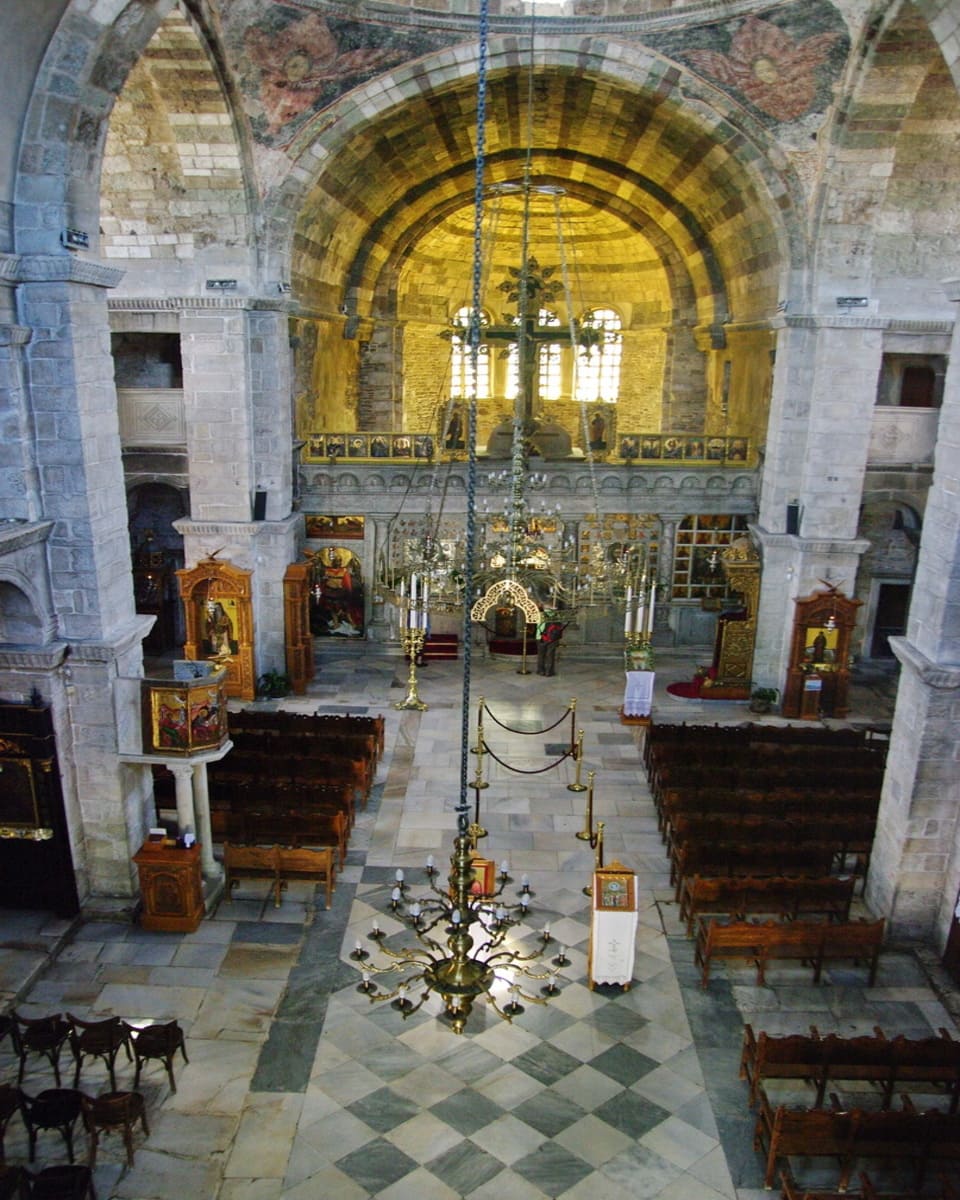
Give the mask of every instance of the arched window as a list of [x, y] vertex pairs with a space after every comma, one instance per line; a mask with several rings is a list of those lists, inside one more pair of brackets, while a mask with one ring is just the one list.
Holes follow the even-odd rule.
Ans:
[[615, 310], [599, 308], [588, 311], [580, 321], [581, 334], [586, 334], [587, 345], [581, 345], [577, 347], [575, 399], [582, 402], [606, 401], [613, 402], [618, 399], [622, 356], [622, 322]]
[[[474, 361], [468, 333], [472, 310], [470, 306], [462, 306], [453, 316], [451, 324], [458, 329], [462, 329], [463, 333], [454, 332], [451, 338], [451, 397], [455, 398], [490, 397], [490, 362], [488, 345], [482, 342], [478, 345], [476, 360], [476, 378], [474, 378]], [[481, 325], [489, 324], [487, 313], [481, 313], [480, 321]]]

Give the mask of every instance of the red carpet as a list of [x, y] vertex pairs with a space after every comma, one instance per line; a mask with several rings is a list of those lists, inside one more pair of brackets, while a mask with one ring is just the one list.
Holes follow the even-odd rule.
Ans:
[[682, 698], [695, 699], [710, 699], [709, 688], [705, 695], [701, 695], [699, 681], [682, 681], [667, 685], [667, 691], [670, 695]]

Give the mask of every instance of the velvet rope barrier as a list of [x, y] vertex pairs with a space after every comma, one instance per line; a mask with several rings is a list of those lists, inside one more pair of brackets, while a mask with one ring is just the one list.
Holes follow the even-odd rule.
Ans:
[[564, 752], [558, 759], [544, 767], [535, 769], [528, 770], [514, 767], [503, 760], [491, 751], [488, 745], [484, 742], [484, 749], [496, 762], [507, 770], [517, 774], [534, 775], [546, 772], [555, 768], [572, 756], [569, 750]]
[[[566, 718], [567, 714], [575, 712], [575, 700], [568, 705], [557, 721], [550, 725], [537, 730], [529, 730], [517, 729], [507, 725], [496, 717], [483, 700], [480, 700], [483, 708], [498, 726], [508, 732], [520, 735], [538, 736], [552, 731]], [[478, 717], [479, 727], [482, 731], [482, 717]]]

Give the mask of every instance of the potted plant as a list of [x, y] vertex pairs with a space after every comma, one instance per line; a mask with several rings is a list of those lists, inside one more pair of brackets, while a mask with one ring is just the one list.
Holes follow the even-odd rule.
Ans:
[[258, 696], [265, 698], [279, 698], [288, 695], [293, 688], [288, 675], [279, 671], [271, 670], [258, 677], [257, 686]]
[[775, 688], [763, 687], [753, 688], [750, 698], [749, 711], [756, 713], [768, 713], [779, 698], [779, 690]]

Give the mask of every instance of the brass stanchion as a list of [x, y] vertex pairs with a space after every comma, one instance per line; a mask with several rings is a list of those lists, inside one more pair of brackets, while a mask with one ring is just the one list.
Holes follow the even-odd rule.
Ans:
[[581, 766], [583, 754], [583, 731], [582, 729], [578, 731], [577, 747], [575, 756], [576, 760], [576, 766], [575, 781], [567, 786], [567, 790], [574, 792], [581, 792], [586, 790], [586, 785], [581, 782]]
[[481, 754], [483, 745], [483, 712], [485, 704], [485, 699], [481, 696], [478, 701], [477, 734], [477, 745], [470, 748], [470, 753], [475, 754]]
[[[605, 822], [599, 822], [597, 828], [596, 837], [591, 840], [591, 846], [596, 850], [594, 871], [603, 867], [603, 833], [605, 826]], [[585, 896], [593, 897], [593, 888], [591, 884], [584, 887], [582, 891]]]
[[585, 826], [583, 830], [579, 831], [575, 835], [577, 839], [585, 841], [592, 842], [594, 836], [593, 831], [593, 785], [595, 776], [595, 772], [592, 771], [588, 773], [588, 789], [585, 818]]
[[525, 618], [523, 624], [522, 646], [521, 659], [521, 664], [516, 673], [522, 675], [529, 675], [531, 672], [527, 666], [527, 623]]
[[489, 787], [489, 783], [483, 779], [483, 760], [485, 749], [485, 745], [481, 739], [478, 744], [475, 750], [476, 756], [476, 776], [471, 786], [478, 791]]

